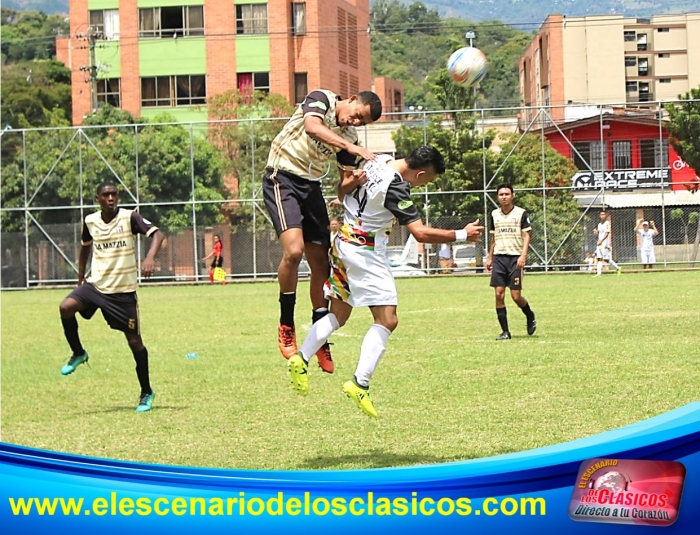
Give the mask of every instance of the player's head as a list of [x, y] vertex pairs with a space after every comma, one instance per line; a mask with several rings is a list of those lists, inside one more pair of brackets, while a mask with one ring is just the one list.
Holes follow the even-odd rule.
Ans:
[[645, 231], [649, 229], [649, 225], [648, 221], [643, 221], [642, 226]]
[[404, 160], [408, 170], [402, 173], [403, 178], [413, 186], [421, 186], [433, 181], [440, 175], [445, 172], [445, 164], [443, 156], [435, 147], [424, 145], [413, 150]]
[[606, 221], [608, 217], [608, 213], [604, 210], [601, 210], [599, 217], [601, 222], [605, 222]]
[[330, 221], [330, 231], [333, 232], [337, 232], [339, 227], [339, 223], [337, 219], [336, 220], [335, 218]]
[[339, 102], [337, 106], [337, 122], [340, 127], [351, 126], [362, 126], [374, 122], [380, 118], [382, 113], [382, 105], [378, 96], [374, 93], [370, 91], [363, 91], [359, 93]]
[[513, 188], [510, 184], [506, 183], [501, 183], [497, 188], [497, 198], [499, 203], [502, 208], [510, 207], [513, 203], [514, 193]]
[[98, 187], [96, 197], [102, 212], [107, 214], [116, 213], [119, 199], [118, 190], [114, 184], [110, 182], [103, 182]]

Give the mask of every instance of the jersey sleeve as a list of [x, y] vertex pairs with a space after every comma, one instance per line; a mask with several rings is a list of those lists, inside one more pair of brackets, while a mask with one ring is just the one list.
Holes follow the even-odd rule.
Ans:
[[422, 218], [411, 198], [410, 191], [410, 185], [406, 182], [396, 176], [387, 189], [384, 205], [397, 219], [400, 225], [407, 225]]
[[531, 231], [531, 225], [529, 215], [524, 209], [521, 220], [521, 231], [525, 232], [530, 231]]
[[317, 116], [323, 119], [330, 108], [330, 103], [327, 95], [321, 91], [315, 90], [307, 95], [301, 105], [304, 117], [309, 116]]
[[83, 225], [81, 237], [81, 245], [86, 246], [90, 245], [92, 243], [93, 239], [90, 233], [87, 223], [84, 220]]
[[338, 166], [343, 170], [352, 170], [357, 169], [359, 165], [358, 161], [358, 157], [351, 154], [345, 150], [341, 150], [336, 154], [336, 158]]
[[134, 211], [131, 215], [130, 222], [131, 220], [131, 228], [133, 234], [142, 234], [149, 237], [160, 229], [155, 226], [149, 221], [141, 216], [139, 213]]

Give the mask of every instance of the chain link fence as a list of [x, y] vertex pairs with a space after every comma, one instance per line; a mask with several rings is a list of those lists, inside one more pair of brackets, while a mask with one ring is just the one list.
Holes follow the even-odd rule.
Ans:
[[[214, 235], [219, 235], [223, 243], [224, 267], [230, 279], [268, 279], [275, 276], [282, 253], [262, 200], [262, 179], [270, 143], [285, 121], [277, 118], [200, 123], [160, 123], [4, 131], [0, 140], [2, 187], [0, 200], [2, 288], [22, 288], [76, 283], [83, 216], [95, 210], [95, 190], [103, 180], [118, 184], [122, 207], [137, 209], [161, 228], [167, 237], [158, 256], [153, 281], [208, 282], [208, 265], [201, 259], [212, 251]], [[653, 103], [643, 110], [611, 105], [440, 111], [389, 115], [379, 122], [360, 129], [360, 141], [371, 150], [400, 155], [399, 136], [437, 145], [440, 134], [464, 135], [464, 122], [476, 148], [461, 155], [446, 154], [450, 163], [456, 157], [462, 182], [436, 183], [414, 191], [414, 199], [429, 226], [455, 229], [477, 218], [486, 223], [494, 207], [496, 186], [504, 179], [515, 183], [516, 203], [527, 207], [534, 228], [528, 263], [531, 271], [576, 271], [590, 269], [588, 260], [596, 245], [595, 229], [601, 208], [607, 208], [612, 224], [613, 258], [625, 267], [641, 267], [640, 238], [635, 228], [640, 220], [652, 221], [659, 234], [654, 239], [658, 267], [697, 267], [700, 241], [700, 199], [695, 172], [669, 146], [664, 107]], [[490, 243], [488, 233], [479, 244], [453, 244], [446, 247], [413, 244], [406, 229], [397, 226], [392, 233], [389, 254], [396, 275], [416, 276], [446, 273], [478, 273], [483, 271]], [[330, 164], [322, 178], [327, 200], [334, 199], [338, 175]], [[149, 242], [139, 237], [139, 258], [143, 258]], [[342, 211], [330, 206], [331, 218], [342, 219]], [[308, 267], [302, 262], [299, 275], [308, 276]], [[455, 183], [467, 185], [454, 190]]]

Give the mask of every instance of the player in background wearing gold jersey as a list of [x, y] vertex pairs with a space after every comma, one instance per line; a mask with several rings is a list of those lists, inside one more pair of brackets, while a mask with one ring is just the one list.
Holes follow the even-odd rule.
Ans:
[[[73, 373], [79, 365], [88, 362], [88, 353], [82, 346], [78, 332], [76, 312], [89, 321], [99, 307], [105, 320], [111, 328], [123, 332], [136, 362], [136, 372], [141, 391], [136, 412], [150, 411], [155, 395], [150, 384], [148, 358], [148, 352], [141, 339], [136, 291], [137, 287], [136, 234], [142, 234], [151, 238], [151, 244], [146, 257], [141, 264], [141, 274], [147, 278], [153, 273], [155, 258], [164, 238], [160, 230], [136, 212], [118, 207], [118, 191], [112, 183], [101, 183], [97, 190], [97, 199], [101, 211], [86, 215], [83, 226], [78, 271], [78, 286], [61, 303], [59, 308], [65, 336], [73, 354], [61, 371], [64, 376]], [[86, 264], [92, 252], [91, 277], [85, 278]]]
[[[329, 218], [321, 187], [321, 180], [330, 173], [329, 159], [334, 155], [341, 173], [353, 173], [358, 158], [374, 160], [373, 152], [359, 146], [356, 128], [376, 121], [381, 115], [381, 102], [375, 93], [364, 91], [343, 100], [331, 91], [318, 89], [309, 93], [272, 143], [263, 184], [263, 197], [283, 250], [283, 256], [278, 269], [280, 320], [278, 328], [278, 348], [286, 360], [297, 353], [297, 347], [294, 317], [299, 264], [304, 253], [310, 268], [310, 296], [313, 308], [312, 324], [328, 314], [328, 303], [323, 293], [323, 286], [330, 273], [328, 254], [330, 243]], [[327, 373], [333, 373], [334, 365], [327, 341], [316, 353], [319, 366]]]
[[527, 319], [527, 334], [534, 335], [536, 328], [535, 315], [530, 308], [528, 301], [521, 294], [522, 280], [531, 238], [531, 226], [527, 212], [513, 203], [514, 195], [512, 185], [502, 184], [497, 187], [497, 197], [500, 207], [492, 211], [490, 225], [491, 243], [489, 255], [486, 265], [486, 270], [491, 273], [491, 286], [495, 288], [496, 310], [498, 319], [502, 332], [496, 340], [505, 340], [512, 339], [508, 324], [505, 300], [505, 288], [509, 286], [512, 299], [521, 308]]

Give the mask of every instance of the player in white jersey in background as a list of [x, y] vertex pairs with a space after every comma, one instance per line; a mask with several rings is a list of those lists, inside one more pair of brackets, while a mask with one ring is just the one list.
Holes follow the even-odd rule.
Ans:
[[597, 238], [596, 257], [597, 263], [595, 276], [601, 276], [604, 265], [612, 265], [616, 267], [617, 275], [621, 275], [621, 268], [612, 259], [611, 221], [606, 211], [602, 210], [599, 215], [599, 222], [597, 226], [594, 230], [594, 234]]
[[641, 247], [640, 249], [643, 269], [651, 269], [653, 264], [656, 263], [654, 247], [654, 237], [658, 235], [658, 231], [653, 220], [651, 222], [651, 227], [649, 222], [639, 219], [634, 230], [640, 235]]
[[372, 417], [378, 416], [369, 395], [369, 382], [385, 352], [388, 340], [398, 323], [396, 286], [386, 255], [387, 244], [394, 218], [408, 229], [419, 243], [443, 243], [455, 241], [479, 241], [483, 227], [476, 221], [459, 230], [444, 230], [425, 226], [417, 209], [411, 199], [410, 189], [432, 181], [445, 170], [444, 159], [436, 148], [423, 146], [414, 150], [404, 159], [393, 160], [387, 156], [378, 156], [376, 161], [365, 161], [362, 165], [363, 176], [358, 180], [359, 174], [347, 176], [341, 183], [345, 218], [331, 249], [331, 274], [325, 286], [326, 293], [331, 299], [330, 313], [314, 324], [298, 353], [289, 360], [290, 379], [294, 390], [301, 395], [308, 395], [308, 362], [323, 342], [335, 331], [344, 325], [355, 307], [370, 307], [374, 321], [364, 337], [354, 377], [343, 385], [343, 392], [354, 401], [359, 408]]
[[[77, 313], [89, 321], [99, 308], [105, 320], [112, 329], [123, 331], [136, 363], [136, 373], [141, 389], [137, 412], [150, 411], [155, 396], [150, 384], [148, 353], [141, 336], [137, 297], [136, 233], [151, 237], [151, 244], [147, 254], [141, 265], [142, 276], [149, 277], [153, 273], [155, 258], [164, 238], [160, 230], [136, 212], [118, 207], [118, 191], [112, 183], [101, 183], [97, 190], [97, 199], [101, 211], [86, 215], [83, 227], [78, 266], [78, 286], [61, 303], [59, 309], [65, 336], [73, 354], [61, 371], [64, 376], [73, 373], [79, 365], [88, 362], [88, 354], [81, 344], [78, 332]], [[91, 277], [85, 278], [86, 266], [92, 252]]]

